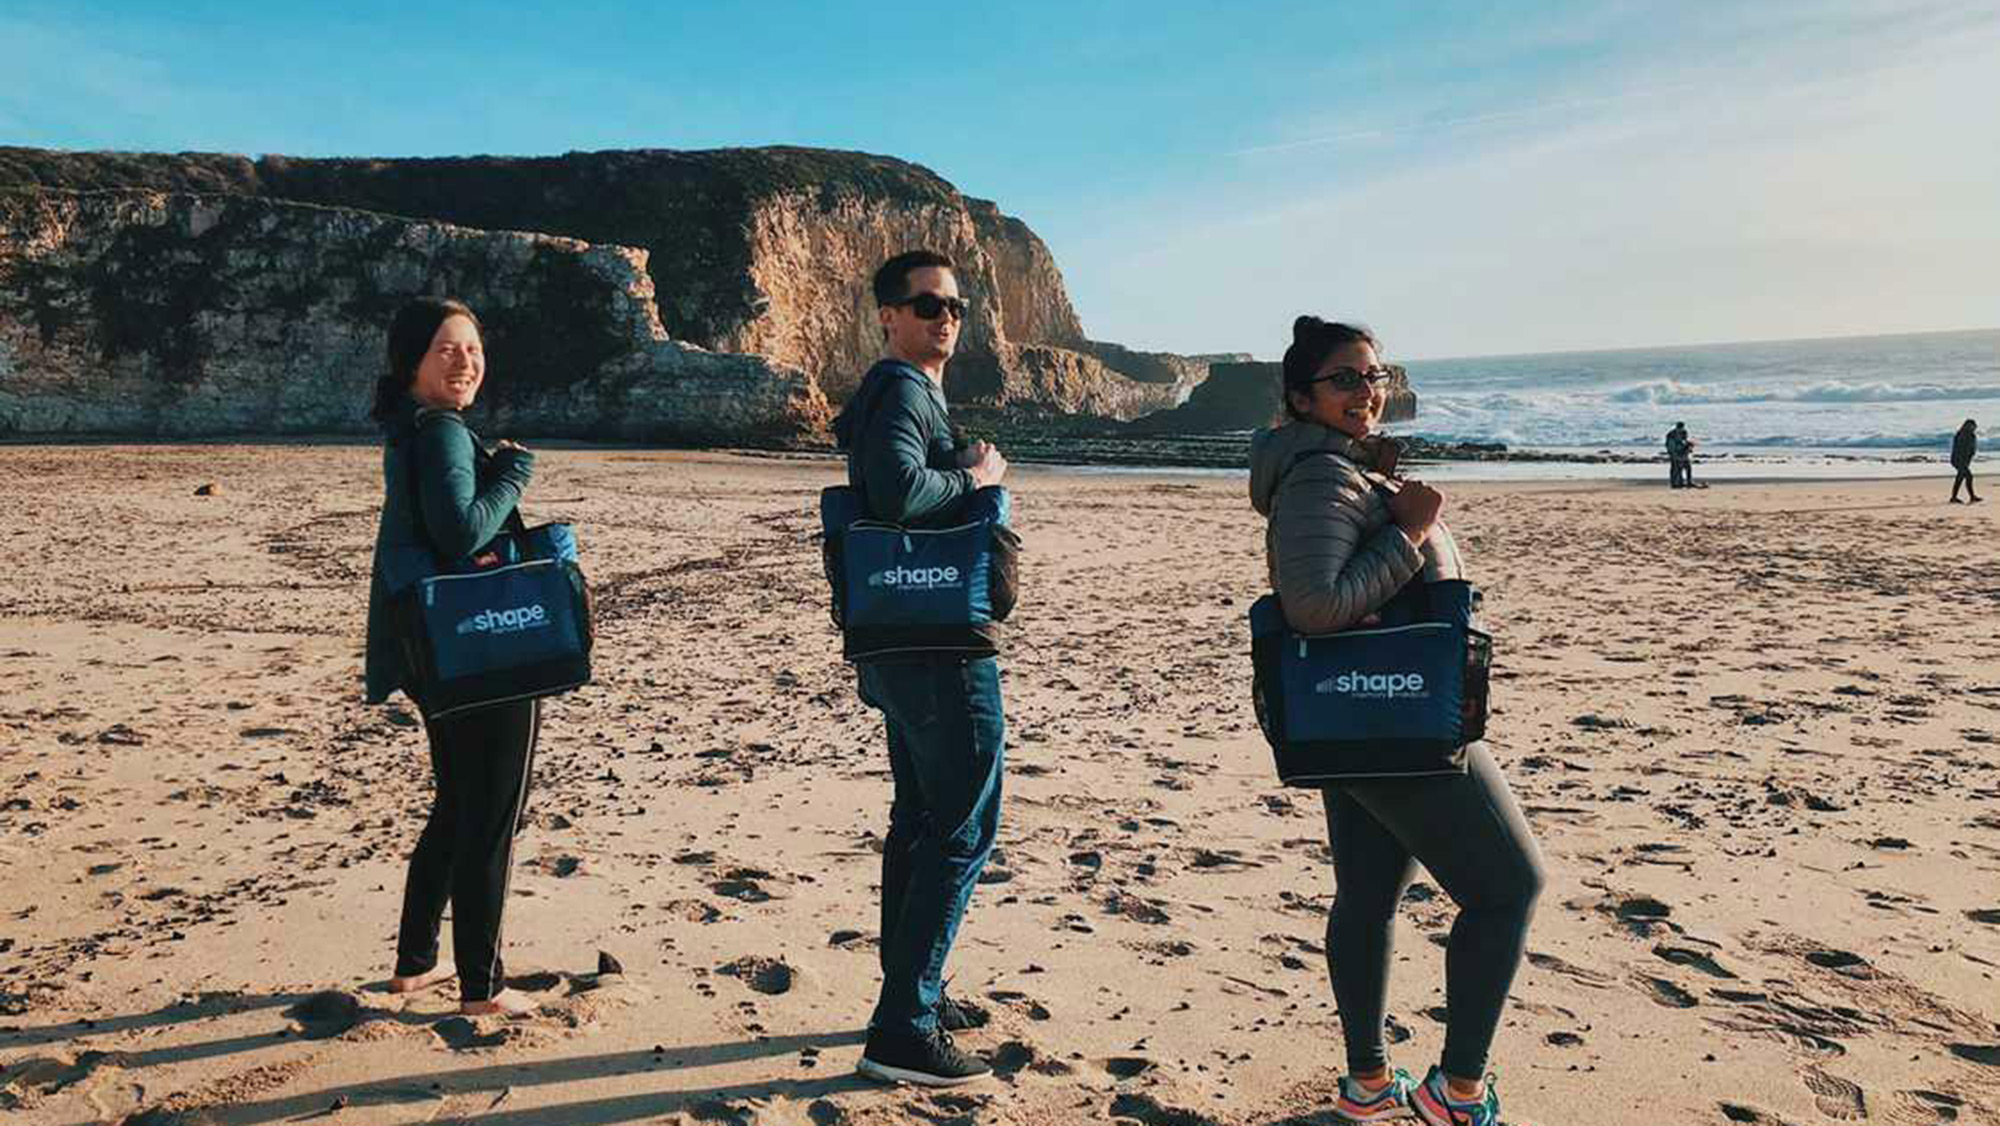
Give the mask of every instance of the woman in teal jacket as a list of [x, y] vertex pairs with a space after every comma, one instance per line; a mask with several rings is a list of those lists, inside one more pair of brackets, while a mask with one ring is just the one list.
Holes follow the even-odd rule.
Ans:
[[[458, 977], [462, 1012], [515, 1014], [532, 1010], [531, 1000], [506, 988], [501, 953], [501, 925], [512, 861], [512, 844], [524, 803], [540, 725], [536, 701], [508, 702], [433, 720], [401, 657], [390, 618], [381, 560], [389, 549], [422, 545], [444, 562], [472, 558], [502, 530], [532, 476], [533, 454], [504, 440], [489, 455], [460, 413], [471, 406], [485, 377], [485, 359], [480, 325], [472, 310], [457, 300], [418, 297], [398, 311], [389, 330], [388, 374], [378, 381], [372, 415], [384, 430], [384, 504], [378, 533], [369, 609], [365, 675], [367, 702], [379, 704], [400, 688], [424, 712], [435, 786], [433, 807], [412, 854], [406, 883], [391, 992], [410, 992]], [[439, 957], [439, 932], [446, 902], [452, 905], [454, 964]]]

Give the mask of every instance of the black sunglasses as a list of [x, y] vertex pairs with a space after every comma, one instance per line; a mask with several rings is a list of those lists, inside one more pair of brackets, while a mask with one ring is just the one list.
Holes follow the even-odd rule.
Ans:
[[1372, 387], [1388, 382], [1393, 377], [1393, 370], [1386, 366], [1379, 365], [1366, 369], [1343, 367], [1305, 381], [1303, 385], [1307, 387], [1320, 382], [1331, 382], [1336, 390], [1347, 391], [1357, 390], [1365, 386]]
[[948, 310], [955, 320], [963, 321], [969, 310], [969, 303], [960, 297], [947, 297], [931, 293], [922, 293], [891, 303], [896, 306], [908, 306], [917, 317], [924, 320], [936, 320]]

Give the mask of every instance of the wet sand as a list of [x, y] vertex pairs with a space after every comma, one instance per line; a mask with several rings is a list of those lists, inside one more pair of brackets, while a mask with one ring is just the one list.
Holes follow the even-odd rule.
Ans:
[[[577, 521], [597, 596], [599, 682], [550, 704], [506, 926], [509, 970], [547, 1009], [528, 1021], [456, 1020], [454, 993], [384, 994], [403, 867], [428, 799], [428, 770], [412, 709], [361, 705], [358, 656], [380, 479], [376, 451], [357, 447], [0, 447], [7, 568], [0, 579], [0, 1105], [10, 1123], [676, 1123], [1326, 1123], [1342, 1047], [1322, 947], [1332, 881], [1318, 794], [1278, 788], [1249, 708], [1246, 607], [1264, 588], [1261, 529], [1238, 478], [1086, 474], [1025, 467], [1014, 481], [1028, 587], [1005, 657], [1010, 769], [1002, 838], [950, 966], [953, 992], [988, 1009], [990, 1024], [960, 1038], [996, 1059], [998, 1080], [942, 1095], [880, 1087], [852, 1075], [876, 981], [876, 883], [889, 786], [877, 717], [859, 704], [825, 615], [813, 504], [838, 471], [827, 460], [560, 449], [543, 457], [527, 515]], [[1739, 486], [1676, 494], [1659, 485], [1452, 485], [1448, 514], [1483, 586], [1496, 641], [1494, 745], [1541, 838], [1551, 877], [1494, 1054], [1510, 1123], [2000, 1123], [2000, 506], [1945, 507], [1939, 480]], [[1448, 902], [1427, 879], [1407, 896], [1391, 1001], [1394, 1061], [1420, 1073], [1441, 1047]]]

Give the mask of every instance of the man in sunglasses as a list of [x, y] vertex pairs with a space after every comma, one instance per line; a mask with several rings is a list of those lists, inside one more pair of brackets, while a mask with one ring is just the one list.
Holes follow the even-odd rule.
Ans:
[[[989, 625], [874, 656], [854, 653], [861, 699], [884, 714], [894, 791], [882, 861], [880, 961], [883, 980], [859, 1070], [874, 1079], [951, 1087], [990, 1075], [990, 1065], [954, 1046], [949, 1032], [980, 1024], [978, 1011], [945, 997], [942, 972], [961, 920], [997, 835], [1003, 767], [1004, 721], [995, 648]], [[968, 312], [948, 257], [919, 249], [889, 259], [872, 281], [887, 356], [872, 367], [834, 425], [837, 440], [848, 453], [848, 484], [860, 494], [869, 518], [909, 527], [948, 527], [977, 488], [1001, 483], [1008, 462], [986, 441], [961, 445], [952, 433], [942, 381]]]

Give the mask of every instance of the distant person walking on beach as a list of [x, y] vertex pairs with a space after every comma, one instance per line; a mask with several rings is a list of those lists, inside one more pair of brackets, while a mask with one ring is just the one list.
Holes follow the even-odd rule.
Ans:
[[[391, 992], [419, 991], [458, 976], [462, 1013], [516, 1015], [533, 1010], [532, 1000], [505, 987], [500, 938], [517, 824], [523, 808], [540, 724], [536, 700], [491, 705], [433, 721], [403, 661], [392, 624], [382, 565], [384, 551], [398, 547], [423, 546], [445, 561], [470, 557], [502, 531], [532, 476], [533, 453], [505, 440], [489, 455], [459, 413], [473, 404], [487, 370], [480, 324], [471, 310], [456, 300], [419, 297], [398, 310], [389, 329], [388, 373], [377, 385], [372, 415], [385, 431], [384, 492], [368, 618], [365, 677], [367, 702], [381, 703], [400, 687], [424, 713], [436, 794], [408, 867]], [[454, 962], [439, 959], [439, 934], [446, 903], [452, 907]]]
[[[938, 628], [877, 653], [848, 651], [856, 664], [860, 699], [883, 713], [894, 792], [882, 855], [880, 949], [882, 984], [859, 1070], [874, 1078], [933, 1086], [960, 1085], [990, 1074], [990, 1065], [954, 1046], [950, 1033], [971, 1026], [970, 1014], [943, 993], [943, 970], [970, 897], [994, 845], [1000, 817], [1005, 727], [996, 648], [987, 626]], [[960, 446], [948, 418], [942, 378], [968, 312], [948, 257], [921, 249], [890, 258], [874, 276], [873, 289], [887, 354], [867, 374], [834, 425], [839, 444], [848, 451], [847, 481], [860, 495], [869, 518], [907, 527], [950, 527], [978, 489], [1001, 483], [1008, 466], [999, 450], [982, 441]]]
[[1965, 489], [1971, 502], [1978, 503], [1982, 500], [1974, 489], [1971, 465], [1976, 455], [1977, 441], [1977, 425], [1974, 419], [1966, 419], [1954, 437], [1950, 460], [1956, 474], [1949, 503], [1963, 503], [1958, 495], [1961, 484]]
[[1692, 453], [1694, 445], [1687, 431], [1685, 422], [1678, 422], [1666, 435], [1666, 448], [1670, 464], [1670, 488], [1696, 487], [1692, 475]]
[[[1497, 1126], [1500, 1104], [1485, 1066], [1544, 878], [1539, 851], [1515, 798], [1484, 743], [1472, 743], [1466, 774], [1347, 782], [1326, 788], [1324, 796], [1337, 895], [1327, 926], [1327, 955], [1348, 1056], [1334, 1113], [1346, 1121], [1381, 1121], [1411, 1111], [1435, 1126]], [[1283, 399], [1290, 421], [1253, 437], [1250, 487], [1254, 506], [1267, 517], [1267, 564], [1289, 628], [1304, 634], [1324, 634], [1364, 625], [1408, 582], [1463, 579], [1463, 561], [1440, 515], [1445, 497], [1414, 479], [1396, 484], [1376, 467], [1392, 464], [1376, 429], [1386, 402], [1387, 373], [1368, 329], [1301, 316], [1283, 363]], [[1387, 1063], [1384, 1024], [1396, 910], [1420, 862], [1459, 907], [1445, 958], [1449, 1016], [1442, 1058], [1421, 1083]]]

